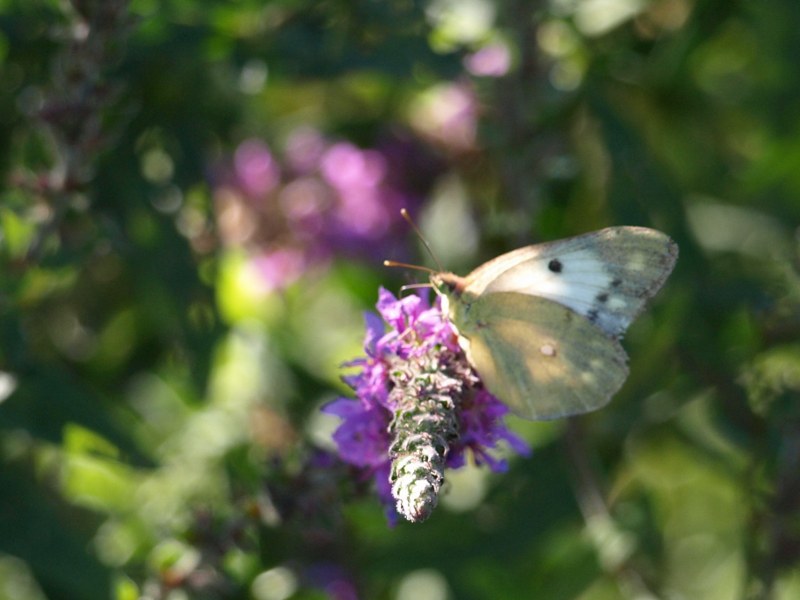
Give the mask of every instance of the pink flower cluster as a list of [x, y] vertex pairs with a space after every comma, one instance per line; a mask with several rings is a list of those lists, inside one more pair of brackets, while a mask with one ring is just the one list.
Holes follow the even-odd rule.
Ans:
[[280, 159], [262, 139], [244, 140], [236, 150], [230, 163], [221, 173], [214, 194], [218, 226], [223, 242], [232, 247], [245, 249], [268, 289], [283, 289], [310, 269], [326, 265], [333, 257], [341, 255], [372, 260], [401, 255], [408, 235], [407, 227], [400, 217], [400, 208], [406, 208], [413, 212], [421, 203], [438, 170], [428, 150], [409, 138], [392, 137], [375, 148], [361, 148], [349, 142], [329, 140], [311, 128], [298, 129], [288, 137]]

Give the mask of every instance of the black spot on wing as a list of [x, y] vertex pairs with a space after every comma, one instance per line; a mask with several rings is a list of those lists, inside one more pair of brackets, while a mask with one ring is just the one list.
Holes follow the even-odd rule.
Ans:
[[600, 303], [603, 304], [607, 302], [609, 297], [610, 296], [606, 293], [601, 293], [596, 296], [596, 300]]
[[563, 269], [563, 265], [560, 260], [556, 259], [552, 259], [548, 264], [548, 269], [552, 272], [557, 273], [561, 273]]

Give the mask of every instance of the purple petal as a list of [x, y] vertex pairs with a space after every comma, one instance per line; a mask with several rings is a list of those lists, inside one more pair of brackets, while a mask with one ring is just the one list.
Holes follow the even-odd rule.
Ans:
[[399, 517], [396, 508], [396, 503], [391, 490], [390, 473], [391, 475], [391, 464], [388, 460], [376, 468], [374, 474], [374, 480], [377, 494], [385, 509], [386, 516], [390, 526], [393, 527], [397, 524]]
[[364, 316], [366, 328], [364, 347], [368, 355], [375, 356], [378, 340], [385, 335], [385, 324], [379, 315], [371, 312], [365, 312]]
[[363, 410], [359, 403], [349, 398], [340, 397], [323, 405], [320, 410], [324, 413], [338, 416], [343, 418], [347, 418], [362, 412]]
[[505, 430], [500, 437], [508, 443], [509, 447], [521, 456], [529, 457], [532, 453], [532, 449], [527, 442], [509, 430]]
[[333, 435], [333, 439], [337, 444], [342, 459], [356, 466], [375, 466], [387, 460], [390, 440], [387, 433], [389, 418], [389, 413], [383, 408], [364, 409], [359, 403], [353, 402], [362, 409], [348, 415]]

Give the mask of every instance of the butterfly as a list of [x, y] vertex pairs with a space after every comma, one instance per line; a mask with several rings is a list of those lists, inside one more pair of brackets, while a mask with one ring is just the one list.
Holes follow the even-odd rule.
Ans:
[[443, 309], [458, 332], [460, 344], [488, 390], [521, 417], [536, 420], [548, 420], [591, 411], [603, 407], [620, 388], [628, 375], [627, 356], [619, 341], [627, 328], [664, 283], [677, 261], [678, 247], [667, 235], [646, 227], [621, 226], [608, 228], [575, 237], [520, 248], [484, 263], [464, 278], [449, 272], [431, 272], [430, 283], [443, 300]]

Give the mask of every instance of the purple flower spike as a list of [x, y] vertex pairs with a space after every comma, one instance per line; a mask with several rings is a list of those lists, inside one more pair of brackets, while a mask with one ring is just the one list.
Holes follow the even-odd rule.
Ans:
[[325, 406], [323, 411], [340, 417], [343, 421], [333, 436], [343, 460], [362, 469], [374, 478], [380, 499], [387, 507], [387, 514], [392, 524], [399, 514], [416, 523], [428, 517], [438, 502], [438, 494], [444, 479], [444, 468], [458, 468], [466, 464], [467, 451], [471, 452], [476, 463], [486, 465], [494, 471], [505, 471], [507, 464], [492, 454], [502, 440], [519, 454], [529, 455], [528, 446], [504, 426], [503, 418], [509, 409], [486, 390], [458, 345], [456, 332], [443, 315], [438, 300], [433, 306], [421, 295], [398, 298], [381, 288], [377, 308], [380, 316], [370, 313], [366, 317], [365, 355], [347, 364], [359, 370], [343, 379], [355, 390], [356, 400], [341, 398]]

